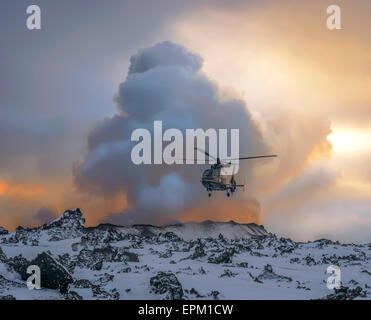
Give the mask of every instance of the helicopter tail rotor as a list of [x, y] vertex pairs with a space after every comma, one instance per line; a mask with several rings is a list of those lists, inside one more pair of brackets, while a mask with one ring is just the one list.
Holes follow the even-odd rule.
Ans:
[[244, 183], [242, 184], [236, 184], [236, 183], [233, 176], [232, 175], [231, 183], [232, 185], [232, 178], [234, 182], [234, 188], [235, 190], [238, 186], [239, 187], [243, 188], [244, 193], [246, 190], [246, 180], [244, 177]]

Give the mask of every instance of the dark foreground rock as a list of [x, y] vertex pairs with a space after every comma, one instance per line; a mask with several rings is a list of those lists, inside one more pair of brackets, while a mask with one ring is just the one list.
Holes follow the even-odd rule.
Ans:
[[7, 260], [7, 258], [1, 247], [0, 248], [0, 262], [6, 262]]
[[31, 265], [35, 265], [40, 268], [41, 278], [41, 287], [44, 288], [55, 289], [59, 289], [61, 293], [67, 293], [69, 284], [73, 283], [73, 279], [71, 275], [47, 253], [43, 252], [30, 262], [24, 258], [20, 255], [12, 259], [8, 264], [17, 272], [21, 275], [22, 280], [26, 281], [30, 276], [27, 272], [27, 268]]
[[0, 300], [16, 300], [16, 298], [14, 296], [10, 295], [6, 295], [4, 296], [0, 296]]
[[334, 293], [328, 295], [324, 298], [322, 299], [331, 300], [352, 300], [359, 297], [359, 298], [363, 298], [367, 297], [367, 293], [359, 286], [353, 289], [351, 289], [347, 287], [342, 286], [342, 287], [338, 289], [334, 289]]
[[232, 258], [235, 252], [234, 249], [226, 248], [223, 252], [219, 254], [215, 254], [209, 257], [208, 260], [209, 263], [222, 264], [222, 263], [226, 264], [228, 263], [232, 263]]
[[256, 279], [257, 282], [264, 282], [264, 280], [271, 280], [282, 281], [291, 282], [292, 280], [292, 278], [276, 274], [273, 270], [272, 266], [269, 264], [268, 264], [264, 266], [264, 270]]
[[177, 278], [173, 273], [169, 272], [158, 272], [158, 274], [150, 279], [151, 291], [157, 294], [167, 294], [165, 299], [172, 300], [181, 300], [183, 297], [183, 289], [180, 283]]

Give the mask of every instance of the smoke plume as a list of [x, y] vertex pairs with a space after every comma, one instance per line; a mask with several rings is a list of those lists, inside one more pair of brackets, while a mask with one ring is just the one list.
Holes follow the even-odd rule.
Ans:
[[[240, 153], [245, 155], [269, 152], [268, 147], [264, 142], [258, 126], [252, 118], [245, 104], [242, 100], [225, 95], [222, 90], [202, 72], [203, 58], [179, 45], [167, 41], [139, 51], [131, 57], [129, 70], [126, 80], [120, 84], [116, 98], [117, 106], [117, 114], [100, 122], [92, 129], [88, 138], [88, 151], [83, 160], [74, 164], [74, 177], [75, 183], [81, 191], [104, 196], [126, 193], [128, 206], [121, 211], [110, 214], [105, 220], [121, 224], [136, 223], [166, 223], [180, 218], [184, 219], [187, 212], [198, 212], [198, 220], [213, 217], [211, 208], [222, 204], [227, 200], [231, 204], [225, 208], [233, 216], [233, 210], [241, 211], [241, 206], [232, 205], [238, 203], [245, 203], [244, 208], [254, 207], [254, 212], [251, 216], [246, 211], [246, 216], [258, 218], [260, 209], [255, 200], [238, 195], [227, 199], [224, 194], [208, 199], [205, 191], [200, 183], [200, 177], [205, 166], [199, 165], [134, 165], [131, 161], [131, 150], [134, 144], [130, 141], [131, 133], [135, 128], [145, 128], [152, 132], [154, 120], [162, 120], [163, 129], [176, 128], [182, 131], [185, 136], [185, 129], [236, 128], [240, 129]], [[253, 163], [248, 166], [240, 166], [239, 177], [246, 177], [250, 176]], [[252, 201], [253, 206], [246, 205]]]

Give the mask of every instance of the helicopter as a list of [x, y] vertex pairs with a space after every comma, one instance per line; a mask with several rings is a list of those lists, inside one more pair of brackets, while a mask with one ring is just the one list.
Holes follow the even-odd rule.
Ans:
[[216, 163], [211, 165], [210, 169], [204, 170], [200, 181], [207, 191], [210, 198], [213, 191], [226, 191], [228, 198], [236, 191], [238, 187], [246, 188], [246, 184], [237, 184], [237, 183], [234, 177], [234, 172], [233, 172], [229, 181], [227, 181], [227, 178], [221, 174], [222, 167], [223, 168], [229, 167], [234, 164], [230, 161], [237, 160], [247, 160], [251, 159], [264, 158], [277, 157], [277, 155], [263, 155], [246, 157], [242, 157], [234, 159], [228, 159], [228, 161], [222, 160], [218, 157], [216, 158], [212, 156], [206, 151], [199, 148], [194, 149], [204, 153], [209, 159], [213, 159]]

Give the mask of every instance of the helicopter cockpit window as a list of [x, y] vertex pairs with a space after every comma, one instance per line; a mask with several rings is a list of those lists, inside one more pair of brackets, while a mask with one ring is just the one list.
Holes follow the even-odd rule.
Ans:
[[213, 169], [208, 169], [203, 172], [203, 178], [209, 178], [207, 179], [217, 178], [219, 175], [219, 170]]
[[214, 170], [207, 169], [209, 170], [205, 170], [203, 173], [203, 178], [212, 178], [212, 171]]

